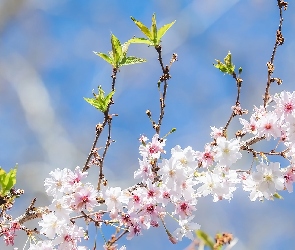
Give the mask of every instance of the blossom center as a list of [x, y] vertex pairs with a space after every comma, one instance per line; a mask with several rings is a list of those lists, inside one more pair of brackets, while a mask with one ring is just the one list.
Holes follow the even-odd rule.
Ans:
[[293, 105], [290, 103], [286, 103], [284, 106], [286, 112], [290, 113], [293, 109]]
[[265, 125], [265, 129], [269, 130], [270, 128], [271, 130], [271, 126], [272, 127], [270, 123], [269, 123]]
[[159, 151], [159, 147], [155, 145], [151, 145], [153, 146], [150, 146], [149, 150], [150, 154], [153, 154], [158, 152]]
[[272, 180], [272, 176], [271, 175], [267, 175], [264, 177], [267, 182], [271, 182]]

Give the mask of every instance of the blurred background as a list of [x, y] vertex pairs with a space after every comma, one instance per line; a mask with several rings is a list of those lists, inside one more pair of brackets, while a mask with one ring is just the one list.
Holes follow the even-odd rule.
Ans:
[[[173, 0], [127, 1], [111, 0], [106, 1], [58, 0], [0, 0], [0, 164], [6, 171], [18, 164], [18, 177], [17, 188], [23, 188], [26, 192], [17, 203], [12, 213], [18, 217], [35, 197], [39, 197], [36, 206], [46, 205], [50, 202], [43, 194], [43, 183], [49, 172], [57, 168], [73, 168], [83, 165], [93, 142], [96, 124], [102, 121], [102, 115], [84, 101], [82, 97], [91, 97], [93, 88], [97, 92], [97, 86], [102, 85], [104, 90], [109, 91], [111, 83], [111, 67], [91, 51], [107, 52], [111, 49], [110, 34], [115, 34], [123, 43], [133, 36], [142, 37], [141, 33], [131, 20], [130, 15], [150, 26], [152, 13], [156, 12], [158, 26], [178, 20], [163, 38], [163, 56], [165, 64], [169, 63], [172, 53], [177, 53], [180, 59], [172, 66], [167, 99], [167, 106], [162, 129], [162, 136], [175, 126], [178, 131], [168, 137], [166, 150], [168, 158], [170, 149], [176, 145], [183, 147], [191, 146], [196, 150], [202, 151], [205, 143], [210, 141], [210, 126], [224, 126], [231, 112], [230, 107], [234, 104], [236, 96], [236, 84], [230, 76], [224, 75], [211, 65], [217, 59], [222, 59], [231, 50], [234, 65], [243, 67], [241, 102], [242, 108], [252, 110], [254, 104], [261, 105], [267, 77], [266, 62], [270, 60], [279, 21], [279, 13], [275, 0], [206, 0]], [[151, 138], [155, 134], [144, 111], [150, 109], [154, 117], [158, 117], [159, 109], [157, 82], [161, 74], [154, 48], [143, 45], [132, 45], [128, 54], [147, 59], [147, 63], [121, 68], [117, 78], [115, 102], [111, 112], [120, 114], [114, 119], [112, 136], [116, 143], [111, 146], [106, 159], [105, 173], [110, 185], [125, 188], [135, 183], [133, 173], [138, 167], [138, 139], [141, 133]], [[232, 200], [213, 203], [211, 197], [200, 199], [197, 208], [195, 221], [201, 224], [203, 230], [213, 235], [218, 232], [230, 232], [240, 240], [234, 249], [269, 249], [295, 249], [294, 237], [295, 233], [294, 194], [282, 193], [284, 200], [250, 202], [246, 192], [237, 189]], [[295, 41], [295, 8], [292, 0], [284, 16], [283, 33], [286, 43], [279, 48], [275, 58], [275, 76], [283, 79], [283, 86], [272, 86], [271, 93], [286, 90], [295, 91], [294, 79]], [[128, 250], [143, 249], [183, 249], [191, 242], [184, 240], [175, 246], [170, 243], [162, 227], [161, 228], [145, 231], [143, 236], [137, 237], [131, 241], [121, 240], [119, 246], [126, 244]], [[252, 160], [247, 158], [237, 164], [237, 168], [248, 169]], [[16, 240], [16, 245], [21, 250], [27, 237], [21, 234]], [[230, 128], [230, 137], [240, 127], [236, 119]], [[97, 170], [91, 169], [89, 182], [97, 179]], [[115, 231], [109, 227], [106, 231], [106, 238]], [[103, 238], [98, 234], [97, 241], [100, 247], [103, 243]], [[0, 249], [14, 249], [6, 246], [0, 240]], [[171, 223], [170, 231], [175, 231], [175, 224]], [[105, 145], [102, 137], [97, 146]], [[93, 246], [93, 240], [88, 243], [89, 247]]]

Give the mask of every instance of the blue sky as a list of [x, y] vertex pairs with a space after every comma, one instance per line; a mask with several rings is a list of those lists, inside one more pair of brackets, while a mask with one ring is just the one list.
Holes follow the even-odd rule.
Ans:
[[[168, 137], [166, 151], [178, 144], [182, 147], [191, 146], [196, 150], [202, 150], [205, 143], [210, 141], [210, 126], [223, 127], [230, 114], [230, 107], [234, 104], [236, 92], [235, 83], [231, 77], [225, 76], [212, 66], [214, 59], [222, 59], [231, 50], [234, 64], [243, 68], [243, 82], [241, 98], [241, 106], [251, 111], [254, 105], [261, 105], [267, 77], [266, 63], [270, 58], [279, 19], [276, 1], [260, 0], [206, 0], [181, 0], [126, 1], [112, 0], [107, 1], [55, 0], [23, 0], [15, 1], [7, 0], [0, 3], [0, 152], [0, 165], [6, 170], [18, 163], [18, 187], [26, 189], [26, 194], [15, 210], [16, 215], [34, 197], [42, 193], [43, 181], [52, 169], [65, 167], [74, 169], [78, 165], [83, 165], [93, 140], [95, 125], [102, 120], [102, 116], [82, 99], [90, 96], [99, 84], [105, 89], [110, 89], [111, 79], [111, 67], [91, 51], [106, 52], [110, 50], [110, 33], [114, 34], [123, 42], [134, 36], [141, 36], [140, 32], [130, 19], [130, 15], [150, 26], [152, 13], [156, 13], [159, 26], [177, 20], [175, 24], [163, 38], [163, 61], [168, 64], [173, 52], [178, 53], [179, 61], [172, 66], [167, 99], [167, 106], [162, 131], [163, 135], [175, 126], [178, 132]], [[154, 133], [144, 111], [149, 108], [153, 114], [159, 114], [158, 103], [157, 82], [161, 73], [154, 49], [143, 45], [134, 45], [129, 50], [130, 54], [148, 59], [147, 63], [122, 68], [118, 75], [115, 102], [112, 112], [120, 114], [113, 122], [113, 138], [117, 141], [110, 149], [106, 162], [106, 175], [110, 184], [125, 187], [134, 183], [133, 172], [137, 169], [138, 153], [138, 138], [141, 133], [151, 137]], [[293, 210], [295, 203], [293, 194], [283, 193], [285, 199], [280, 201], [250, 202], [246, 193], [237, 190], [231, 203], [224, 201], [213, 203], [211, 198], [200, 199], [196, 216], [203, 229], [212, 234], [222, 231], [231, 232], [240, 239], [236, 249], [294, 249], [295, 218]], [[284, 12], [283, 34], [285, 38], [285, 44], [279, 48], [275, 60], [275, 76], [283, 79], [283, 86], [273, 86], [272, 93], [283, 90], [294, 91], [295, 22], [294, 3], [290, 2], [288, 11]], [[153, 230], [127, 244], [128, 249], [183, 249], [189, 242], [172, 246], [162, 229]], [[252, 160], [248, 158], [238, 167], [247, 169]], [[46, 205], [49, 201], [43, 196], [36, 205]], [[232, 135], [239, 126], [236, 120], [230, 128]], [[97, 174], [93, 169], [92, 176]]]

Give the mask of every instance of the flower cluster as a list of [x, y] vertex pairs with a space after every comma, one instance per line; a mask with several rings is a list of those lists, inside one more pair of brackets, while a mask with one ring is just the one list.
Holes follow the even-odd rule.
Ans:
[[49, 174], [51, 177], [46, 179], [44, 185], [45, 186], [47, 195], [52, 197], [52, 202], [49, 208], [50, 212], [42, 216], [42, 220], [38, 223], [41, 228], [40, 233], [46, 236], [48, 240], [39, 241], [34, 244], [31, 243], [29, 250], [42, 249], [53, 249], [64, 250], [69, 249], [86, 250], [86, 247], [77, 245], [84, 238], [85, 233], [82, 227], [79, 227], [70, 220], [73, 213], [85, 210], [90, 212], [97, 204], [96, 199], [98, 195], [97, 191], [93, 187], [90, 183], [83, 184], [82, 181], [87, 175], [87, 173], [82, 173], [78, 166], [73, 173], [70, 169], [62, 169], [64, 170], [57, 169]]
[[243, 132], [251, 133], [259, 137], [265, 137], [268, 141], [271, 139], [279, 139], [278, 144], [282, 143], [285, 149], [279, 153], [276, 153], [273, 149], [268, 155], [280, 155], [287, 159], [291, 164], [282, 169], [279, 162], [269, 162], [268, 164], [261, 162], [256, 168], [258, 171], [242, 175], [243, 185], [243, 189], [250, 192], [250, 198], [252, 201], [257, 199], [272, 199], [278, 190], [282, 190], [286, 189], [291, 193], [293, 190], [293, 183], [295, 180], [295, 170], [294, 166], [295, 160], [295, 114], [295, 92], [292, 93], [284, 91], [274, 95], [273, 99], [275, 103], [272, 111], [267, 111], [262, 107], [259, 108], [255, 107], [254, 112], [251, 116], [249, 122], [240, 118], [240, 121], [243, 126]]
[[[193, 240], [193, 231], [200, 228], [198, 224], [192, 221], [194, 217], [193, 213], [197, 208], [197, 203], [200, 198], [211, 194], [214, 202], [225, 199], [229, 200], [233, 198], [233, 193], [237, 188], [237, 184], [241, 183], [245, 191], [250, 192], [250, 200], [272, 199], [277, 192], [286, 189], [292, 193], [295, 179], [295, 167], [293, 167], [295, 147], [294, 143], [295, 133], [295, 114], [294, 109], [295, 97], [294, 93], [283, 92], [274, 96], [275, 105], [273, 111], [267, 111], [262, 107], [254, 109], [249, 121], [240, 118], [244, 134], [249, 134], [269, 140], [279, 138], [287, 148], [284, 152], [291, 163], [289, 167], [281, 168], [280, 163], [265, 161], [266, 157], [262, 157], [256, 167], [256, 171], [236, 171], [235, 166], [242, 157], [241, 148], [247, 141], [242, 141], [240, 137], [228, 140], [223, 134], [223, 128], [212, 127], [211, 135], [213, 142], [205, 145], [203, 152], [195, 151], [190, 147], [182, 149], [179, 145], [171, 149], [171, 157], [167, 159], [163, 158], [165, 139], [161, 139], [158, 134], [154, 135], [150, 143], [145, 135], [141, 137], [140, 142], [139, 152], [142, 157], [139, 161], [139, 169], [134, 172], [134, 178], [140, 181], [137, 185], [124, 190], [119, 187], [103, 187], [99, 194], [90, 183], [82, 184], [81, 180], [86, 177], [86, 173], [82, 173], [78, 167], [74, 172], [67, 169], [62, 170], [58, 169], [50, 173], [51, 177], [45, 180], [45, 186], [47, 194], [53, 197], [52, 203], [49, 207], [52, 212], [44, 214], [39, 224], [41, 228], [41, 233], [47, 236], [48, 240], [31, 244], [30, 249], [52, 249], [57, 246], [57, 249], [86, 249], [76, 244], [84, 237], [84, 230], [69, 221], [72, 213], [84, 210], [90, 213], [98, 205], [97, 198], [104, 201], [106, 209], [95, 212], [100, 222], [104, 221], [103, 216], [108, 214], [109, 218], [108, 223], [127, 231], [127, 239], [131, 239], [135, 236], [140, 235], [146, 230], [163, 224], [171, 242], [175, 243], [185, 237]], [[165, 219], [168, 214], [178, 222], [178, 228], [171, 234], [165, 225]]]
[[[92, 221], [100, 228], [104, 223], [119, 228], [127, 233], [127, 239], [131, 239], [135, 236], [142, 235], [144, 230], [163, 225], [171, 242], [175, 243], [185, 237], [194, 240], [193, 231], [201, 227], [193, 221], [198, 200], [203, 196], [212, 195], [214, 203], [220, 200], [231, 200], [238, 184], [241, 184], [244, 190], [250, 193], [249, 197], [251, 201], [267, 199], [272, 199], [276, 196], [278, 191], [285, 190], [292, 192], [295, 179], [295, 168], [294, 164], [295, 156], [295, 93], [283, 92], [274, 96], [275, 105], [273, 111], [267, 111], [262, 107], [254, 109], [249, 121], [239, 118], [243, 128], [243, 133], [253, 135], [250, 142], [260, 138], [269, 140], [279, 138], [279, 141], [287, 148], [280, 154], [290, 161], [290, 165], [281, 169], [280, 162], [270, 162], [264, 153], [260, 153], [261, 158], [256, 167], [256, 171], [252, 171], [252, 167], [248, 170], [241, 170], [234, 167], [242, 157], [242, 150], [250, 150], [245, 146], [250, 140], [242, 141], [241, 137], [228, 140], [224, 135], [223, 128], [212, 127], [211, 135], [213, 142], [206, 144], [203, 152], [194, 150], [190, 147], [183, 149], [178, 145], [171, 149], [171, 156], [168, 160], [164, 158], [165, 152], [164, 148], [166, 140], [155, 134], [149, 143], [147, 137], [141, 136], [139, 152], [142, 157], [139, 161], [139, 169], [134, 172], [134, 178], [140, 181], [134, 186], [123, 190], [119, 187], [113, 187], [103, 186], [99, 192], [89, 183], [81, 182], [87, 177], [87, 173], [81, 171], [79, 167], [72, 171], [68, 169], [57, 169], [50, 173], [51, 177], [46, 179], [44, 185], [48, 196], [52, 197], [52, 202], [48, 208], [49, 212], [44, 213], [39, 224], [41, 234], [45, 235], [46, 239], [30, 243], [29, 250], [42, 249], [47, 250], [55, 249], [62, 250], [66, 249], [85, 250], [86, 246], [79, 246], [82, 239], [87, 237], [85, 229], [76, 225], [73, 221], [74, 215]], [[1, 230], [7, 245], [13, 245], [16, 230], [20, 229], [18, 222], [12, 221], [7, 228]], [[172, 216], [178, 223], [178, 227], [171, 233], [167, 228], [165, 222], [167, 215]], [[117, 245], [105, 243], [104, 249], [116, 249]], [[121, 249], [126, 249], [124, 245]]]

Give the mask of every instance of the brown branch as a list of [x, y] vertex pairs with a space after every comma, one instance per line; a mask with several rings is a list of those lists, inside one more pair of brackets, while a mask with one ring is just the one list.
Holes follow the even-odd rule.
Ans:
[[49, 209], [46, 207], [37, 207], [39, 208], [34, 207], [36, 200], [36, 198], [34, 198], [31, 202], [29, 206], [26, 210], [24, 214], [15, 219], [15, 221], [19, 222], [21, 224], [25, 223], [27, 221], [37, 218], [41, 218], [43, 214], [45, 214], [49, 213]]
[[237, 115], [242, 115], [246, 113], [248, 113], [248, 111], [244, 110], [241, 109], [240, 104], [240, 98], [241, 88], [243, 80], [234, 72], [233, 71], [232, 75], [236, 82], [237, 86], [237, 96], [235, 106], [233, 107], [233, 111], [226, 124], [223, 129], [223, 136], [227, 137], [226, 136], [228, 127], [233, 118]]
[[159, 62], [163, 73], [159, 80], [159, 84], [163, 82], [164, 82], [163, 93], [160, 94], [160, 100], [159, 98], [160, 104], [160, 113], [159, 117], [158, 122], [157, 124], [153, 124], [153, 128], [154, 128], [157, 134], [161, 133], [160, 132], [161, 127], [165, 112], [165, 108], [166, 104], [165, 103], [168, 85], [168, 81], [171, 77], [170, 72], [169, 73], [170, 68], [175, 61], [177, 61], [177, 54], [173, 53], [172, 58], [170, 61], [170, 65], [169, 66], [167, 65], [164, 67], [162, 56], [162, 49], [161, 45], [157, 45], [159, 46], [155, 46], [155, 48], [158, 54], [158, 60]]
[[103, 171], [103, 166], [107, 151], [108, 150], [110, 145], [111, 145], [111, 133], [112, 117], [113, 116], [109, 115], [108, 120], [108, 136], [105, 144], [104, 151], [102, 156], [99, 160], [99, 178], [98, 183], [97, 190], [100, 190], [100, 187], [102, 182], [104, 178]]
[[282, 26], [283, 22], [282, 9], [286, 10], [287, 8], [288, 3], [282, 0], [277, 0], [277, 4], [279, 8], [279, 13], [280, 19], [278, 29], [276, 32], [276, 39], [271, 56], [270, 61], [266, 63], [268, 70], [267, 82], [266, 86], [264, 98], [263, 97], [264, 103], [264, 107], [266, 110], [266, 107], [270, 99], [270, 95], [269, 92], [270, 86], [273, 81], [272, 80], [272, 75], [274, 71], [274, 60], [275, 56], [278, 46], [282, 45], [284, 42], [284, 38], [282, 35]]
[[107, 247], [109, 247], [111, 248], [106, 248], [109, 249], [114, 249], [112, 248], [111, 247], [111, 246], [115, 243], [127, 233], [130, 231], [126, 229], [127, 230], [124, 230], [118, 237], [114, 237], [114, 235], [106, 244]]
[[261, 137], [256, 136], [254, 137], [253, 137], [243, 142], [243, 146], [242, 144], [240, 148], [242, 150], [246, 150], [247, 148], [248, 147], [256, 143], [265, 139], [266, 138], [265, 136], [261, 136]]
[[[91, 148], [85, 163], [82, 171], [84, 172], [88, 170], [90, 168], [89, 163], [95, 151], [96, 145], [99, 138], [103, 130], [107, 124], [111, 125], [112, 120], [112, 116], [109, 113], [110, 107], [113, 103], [114, 105], [113, 97], [111, 97], [111, 99], [108, 105], [106, 112], [104, 112], [104, 120], [102, 124], [100, 124], [100, 123], [96, 125], [96, 134]], [[103, 176], [102, 172], [104, 159], [106, 155], [106, 150], [108, 149], [109, 145], [105, 148], [105, 150], [103, 156], [100, 160], [100, 162], [99, 167], [100, 165], [99, 183], [100, 183], [103, 177]], [[113, 68], [113, 72], [111, 76], [112, 78], [112, 85], [111, 87], [112, 91], [115, 91], [115, 87], [116, 77], [118, 70], [117, 68]], [[110, 144], [109, 142], [111, 137], [110, 134], [110, 128], [108, 138], [105, 145]]]
[[89, 163], [90, 160], [96, 147], [96, 146], [98, 139], [100, 136], [107, 122], [106, 118], [105, 120], [104, 118], [103, 124], [97, 124], [96, 127], [96, 133], [95, 138], [93, 142], [92, 146], [89, 153], [83, 168], [82, 171], [83, 172], [87, 171], [90, 168]]

